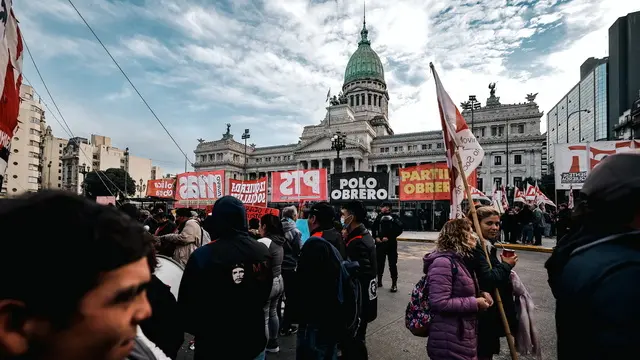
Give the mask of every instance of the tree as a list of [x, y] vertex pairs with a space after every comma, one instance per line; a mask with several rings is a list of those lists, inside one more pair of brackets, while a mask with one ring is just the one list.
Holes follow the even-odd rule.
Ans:
[[[84, 181], [85, 191], [85, 196], [92, 198], [96, 198], [98, 196], [111, 196], [112, 194], [121, 199], [124, 195], [125, 187], [126, 189], [127, 195], [134, 195], [136, 190], [136, 183], [125, 170], [118, 168], [110, 168], [105, 171], [100, 171], [99, 176], [95, 170], [87, 173]], [[125, 177], [126, 179], [126, 188], [125, 185]]]

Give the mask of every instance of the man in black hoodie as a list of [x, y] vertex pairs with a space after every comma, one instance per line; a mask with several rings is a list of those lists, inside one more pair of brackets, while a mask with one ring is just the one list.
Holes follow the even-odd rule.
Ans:
[[280, 336], [288, 336], [297, 333], [297, 327], [292, 325], [290, 308], [293, 303], [294, 292], [286, 290], [296, 288], [295, 275], [299, 256], [302, 245], [302, 235], [300, 231], [296, 226], [297, 214], [297, 210], [295, 206], [291, 206], [282, 209], [282, 225], [286, 240], [283, 245], [284, 252], [284, 256], [282, 264], [282, 275], [285, 289], [284, 302], [284, 309], [282, 312], [282, 320], [280, 326]]
[[361, 201], [353, 201], [344, 205], [341, 210], [342, 216], [342, 221], [348, 234], [346, 238], [346, 249], [348, 257], [351, 261], [357, 261], [359, 264], [358, 278], [361, 288], [361, 294], [363, 302], [362, 321], [355, 338], [349, 340], [342, 344], [343, 357], [346, 359], [368, 359], [368, 354], [365, 340], [366, 336], [367, 324], [376, 319], [377, 315], [377, 284], [376, 280], [377, 270], [376, 245], [372, 236], [363, 224], [366, 220], [367, 213], [365, 207]]
[[231, 196], [225, 196], [216, 201], [211, 215], [205, 219], [203, 226], [215, 240], [193, 252], [186, 266], [181, 283], [178, 300], [179, 309], [185, 320], [185, 331], [195, 336], [196, 346], [194, 359], [227, 359], [250, 360], [264, 356], [264, 351], [267, 340], [265, 332], [264, 306], [269, 298], [272, 285], [272, 273], [268, 248], [251, 238], [248, 233], [246, 211], [241, 201]]
[[640, 318], [640, 288], [637, 284], [640, 277], [640, 153], [610, 155], [592, 170], [582, 188], [574, 214], [575, 221], [571, 228], [571, 232], [561, 239], [545, 266], [548, 271], [549, 283], [556, 300], [556, 324], [558, 340], [558, 360], [578, 359], [624, 359], [637, 357], [637, 344], [640, 337], [640, 328], [637, 323]]

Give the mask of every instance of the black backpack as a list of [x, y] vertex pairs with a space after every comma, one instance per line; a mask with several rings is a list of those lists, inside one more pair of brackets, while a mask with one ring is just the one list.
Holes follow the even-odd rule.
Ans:
[[330, 242], [321, 237], [313, 236], [306, 240], [307, 242], [312, 241], [321, 241], [331, 248], [334, 255], [334, 260], [339, 263], [340, 269], [340, 275], [338, 280], [337, 301], [340, 309], [337, 317], [340, 321], [337, 335], [339, 339], [349, 339], [355, 337], [362, 322], [362, 315], [363, 303], [360, 283], [357, 278], [357, 274], [360, 266], [357, 261], [342, 260], [340, 253]]

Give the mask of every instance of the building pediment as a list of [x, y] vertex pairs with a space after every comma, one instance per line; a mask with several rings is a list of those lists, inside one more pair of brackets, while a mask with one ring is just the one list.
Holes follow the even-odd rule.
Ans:
[[320, 151], [324, 151], [331, 150], [331, 142], [330, 137], [325, 135], [321, 136], [318, 136], [304, 143], [300, 144], [296, 151], [297, 152], [305, 152]]

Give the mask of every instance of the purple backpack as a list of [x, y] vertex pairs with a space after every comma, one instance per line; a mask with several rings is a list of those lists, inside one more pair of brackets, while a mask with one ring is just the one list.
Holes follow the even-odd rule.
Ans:
[[[430, 310], [428, 295], [428, 288], [427, 275], [425, 274], [416, 284], [411, 294], [410, 301], [407, 306], [405, 313], [405, 325], [411, 332], [414, 336], [423, 337], [428, 337], [432, 318]], [[442, 255], [449, 258], [451, 262], [453, 281], [455, 281], [455, 276], [458, 270], [454, 260], [449, 256]]]

